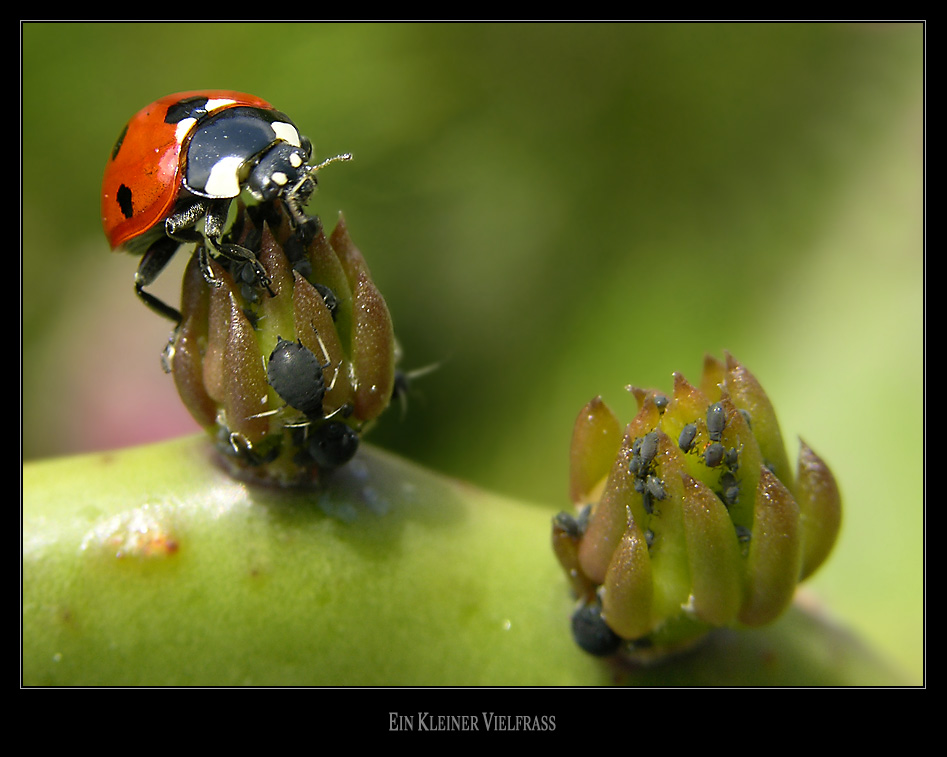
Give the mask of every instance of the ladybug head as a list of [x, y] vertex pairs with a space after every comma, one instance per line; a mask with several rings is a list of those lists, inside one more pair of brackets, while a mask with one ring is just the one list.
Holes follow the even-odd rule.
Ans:
[[257, 201], [268, 201], [274, 199], [284, 193], [291, 193], [303, 203], [315, 189], [315, 179], [311, 176], [312, 168], [308, 163], [312, 150], [310, 141], [302, 136], [300, 147], [285, 141], [279, 141], [268, 150], [252, 168], [247, 178], [245, 187]]

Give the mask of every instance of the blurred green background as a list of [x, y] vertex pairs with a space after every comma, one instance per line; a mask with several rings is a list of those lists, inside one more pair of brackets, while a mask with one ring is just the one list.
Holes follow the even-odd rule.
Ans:
[[[836, 554], [808, 585], [822, 602], [920, 682], [923, 674], [923, 57], [924, 27], [918, 24], [459, 24], [27, 24], [22, 27], [23, 306], [23, 438], [25, 459], [123, 446], [194, 431], [158, 361], [170, 328], [133, 297], [134, 258], [109, 253], [99, 222], [99, 188], [106, 156], [127, 117], [158, 96], [181, 90], [220, 86], [261, 95], [290, 115], [313, 140], [320, 158], [351, 150], [357, 159], [325, 169], [312, 208], [330, 227], [341, 209], [392, 312], [407, 371], [437, 363], [439, 369], [415, 381], [406, 415], [390, 410], [369, 440], [437, 470], [556, 510], [567, 506], [567, 452], [573, 420], [584, 403], [598, 393], [627, 421], [635, 411], [625, 384], [670, 388], [674, 369], [697, 381], [704, 352], [730, 351], [758, 376], [774, 403], [793, 459], [799, 434], [832, 465], [845, 497], [845, 522]], [[175, 300], [181, 272], [175, 267], [154, 290]]]

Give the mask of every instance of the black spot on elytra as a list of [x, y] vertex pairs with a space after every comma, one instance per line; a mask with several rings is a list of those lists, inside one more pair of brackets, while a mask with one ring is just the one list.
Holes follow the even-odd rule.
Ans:
[[126, 219], [130, 219], [133, 215], [132, 198], [132, 193], [129, 187], [123, 184], [119, 188], [116, 198], [122, 213]]

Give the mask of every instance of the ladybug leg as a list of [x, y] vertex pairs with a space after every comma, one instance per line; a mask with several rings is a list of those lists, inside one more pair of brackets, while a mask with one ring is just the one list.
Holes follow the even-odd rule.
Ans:
[[303, 174], [300, 178], [284, 195], [284, 204], [292, 220], [294, 226], [304, 226], [311, 218], [303, 209], [308, 202], [315, 190], [317, 182], [314, 172], [309, 171]]
[[304, 247], [308, 246], [318, 233], [320, 229], [320, 222], [317, 217], [311, 216], [303, 209], [316, 189], [317, 183], [314, 170], [306, 173], [283, 195], [282, 203], [290, 220], [290, 224], [295, 240]]
[[[166, 238], [174, 240], [176, 244], [195, 242], [205, 242], [204, 237], [194, 228], [201, 218], [206, 216], [209, 202], [200, 198], [183, 206], [179, 206], [176, 212], [169, 216], [165, 221], [165, 228]], [[199, 258], [200, 268], [204, 279], [210, 286], [219, 287], [221, 282], [216, 279], [209, 264], [205, 247], [202, 245], [199, 251]]]
[[204, 235], [208, 243], [216, 253], [235, 261], [248, 263], [253, 267], [254, 273], [260, 285], [266, 288], [271, 297], [276, 295], [269, 286], [271, 281], [265, 270], [251, 250], [241, 246], [222, 242], [223, 235], [231, 200], [227, 199], [222, 201], [212, 201], [208, 203], [205, 219]]
[[206, 215], [208, 211], [209, 201], [202, 199], [197, 199], [180, 207], [165, 220], [165, 232], [168, 237], [176, 240], [180, 243], [196, 241], [201, 241], [202, 237], [194, 228], [200, 219]]
[[198, 263], [204, 279], [207, 283], [216, 288], [220, 286], [221, 282], [216, 278], [210, 265], [210, 261], [207, 246], [203, 244], [198, 249]]
[[150, 246], [143, 256], [136, 273], [135, 280], [135, 291], [137, 296], [152, 310], [162, 316], [179, 324], [182, 318], [180, 312], [153, 295], [144, 291], [144, 287], [150, 285], [166, 266], [178, 248], [179, 244], [177, 240], [165, 236], [160, 238]]

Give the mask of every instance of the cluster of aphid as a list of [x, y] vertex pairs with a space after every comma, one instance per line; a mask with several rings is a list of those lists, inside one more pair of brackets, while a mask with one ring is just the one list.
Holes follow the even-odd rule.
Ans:
[[[217, 439], [219, 448], [236, 469], [266, 479], [287, 482], [308, 481], [349, 461], [358, 448], [359, 433], [388, 406], [394, 387], [396, 350], [390, 316], [362, 258], [341, 222], [327, 239], [319, 220], [302, 210], [316, 186], [316, 171], [332, 160], [348, 160], [348, 154], [311, 166], [312, 144], [287, 117], [259, 97], [218, 89], [163, 97], [131, 118], [112, 150], [103, 181], [102, 219], [111, 247], [142, 255], [135, 282], [136, 293], [151, 308], [176, 324], [163, 360], [192, 416]], [[180, 311], [145, 291], [183, 243], [197, 244], [184, 276]]]
[[756, 379], [729, 355], [725, 363], [708, 357], [700, 387], [693, 386], [676, 373], [673, 396], [632, 388], [640, 411], [624, 430], [599, 397], [589, 403], [576, 420], [571, 451], [571, 494], [578, 513], [560, 513], [553, 522], [553, 547], [579, 601], [572, 619], [573, 634], [580, 647], [595, 655], [608, 655], [620, 650], [639, 657], [658, 656], [691, 644], [714, 627], [732, 625], [756, 626], [771, 622], [789, 605], [796, 585], [824, 562], [837, 536], [841, 514], [840, 494], [828, 467], [802, 442], [796, 476], [792, 475], [773, 408]]
[[[736, 476], [739, 466], [739, 452], [735, 447], [725, 448], [721, 442], [722, 435], [726, 425], [726, 412], [721, 402], [716, 402], [708, 408], [706, 416], [706, 428], [710, 443], [705, 446], [703, 453], [704, 464], [709, 468], [716, 468], [722, 464], [727, 467], [719, 479], [717, 494], [728, 508], [736, 503], [740, 493], [740, 483]], [[678, 439], [678, 445], [682, 452], [687, 453], [693, 451], [698, 429], [697, 423], [690, 423], [684, 426]], [[742, 542], [748, 541], [750, 536], [748, 529], [736, 524], [738, 539]], [[749, 429], [751, 420], [747, 410], [741, 408], [740, 412]]]
[[[717, 401], [708, 408], [706, 416], [706, 429], [710, 442], [705, 447], [703, 453], [704, 464], [709, 468], [715, 468], [723, 464], [727, 469], [719, 478], [718, 494], [727, 507], [736, 503], [739, 496], [740, 485], [736, 475], [739, 465], [739, 454], [735, 446], [725, 450], [720, 441], [726, 424], [726, 413], [721, 403]], [[654, 513], [655, 503], [666, 499], [667, 492], [663, 482], [656, 473], [654, 463], [658, 448], [658, 433], [653, 431], [633, 440], [629, 470], [633, 477], [634, 490], [641, 495], [643, 508], [648, 516]], [[682, 452], [689, 453], [695, 450], [698, 431], [698, 423], [687, 423], [678, 437], [678, 446]], [[664, 395], [655, 393], [654, 403], [662, 413], [666, 407], [669, 399]], [[742, 542], [749, 541], [749, 531], [741, 526], [736, 526], [738, 537]], [[645, 530], [645, 538], [650, 548], [653, 544], [655, 534], [650, 528]], [[749, 414], [742, 410], [745, 419], [749, 422]]]

